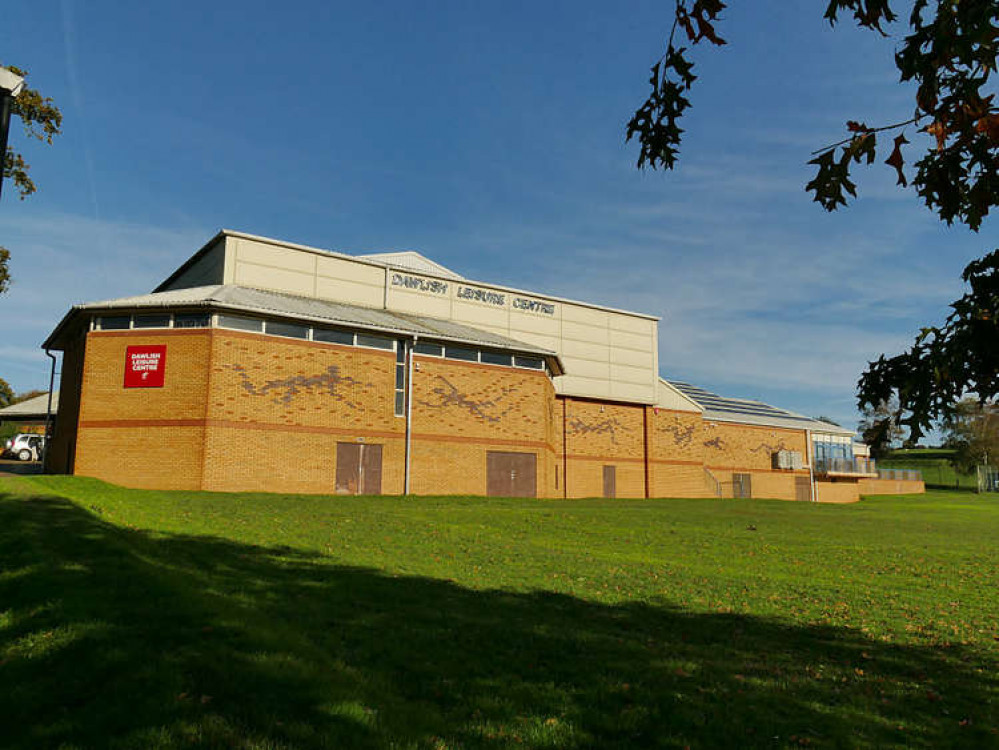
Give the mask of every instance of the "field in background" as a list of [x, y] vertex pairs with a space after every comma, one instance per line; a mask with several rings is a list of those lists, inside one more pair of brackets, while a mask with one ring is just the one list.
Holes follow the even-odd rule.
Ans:
[[995, 497], [939, 492], [835, 506], [755, 500], [565, 501], [450, 498], [359, 498], [132, 491], [79, 477], [0, 478], [0, 717], [5, 747], [362, 747], [986, 747], [999, 745], [999, 612], [995, 597], [999, 503]]
[[956, 471], [950, 461], [954, 451], [946, 449], [922, 448], [893, 450], [889, 457], [879, 460], [877, 464], [879, 468], [890, 469], [916, 469], [922, 472], [924, 481], [927, 487], [952, 489], [977, 490], [977, 479], [974, 472], [967, 474]]

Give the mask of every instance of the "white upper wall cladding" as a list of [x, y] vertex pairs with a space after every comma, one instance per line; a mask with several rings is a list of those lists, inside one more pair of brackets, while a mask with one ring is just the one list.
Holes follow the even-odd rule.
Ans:
[[231, 284], [338, 302], [451, 320], [557, 352], [567, 373], [554, 379], [556, 391], [567, 395], [657, 405], [661, 389], [658, 378], [658, 318], [530, 292], [468, 280], [414, 252], [384, 253], [354, 256], [223, 230], [154, 291], [163, 291], [212, 284]]

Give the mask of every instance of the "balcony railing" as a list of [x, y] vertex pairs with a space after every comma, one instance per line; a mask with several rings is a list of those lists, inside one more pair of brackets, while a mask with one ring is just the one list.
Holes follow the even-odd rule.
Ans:
[[923, 478], [921, 470], [899, 469], [878, 469], [878, 478], [883, 479], [909, 481], [922, 481]]
[[820, 458], [815, 460], [814, 469], [816, 474], [839, 475], [843, 476], [874, 477], [879, 475], [875, 459], [857, 457], [859, 458]]

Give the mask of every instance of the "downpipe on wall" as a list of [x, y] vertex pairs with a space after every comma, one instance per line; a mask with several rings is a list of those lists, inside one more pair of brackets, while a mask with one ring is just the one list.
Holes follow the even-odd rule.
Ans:
[[411, 453], [412, 431], [412, 399], [413, 391], [414, 353], [416, 344], [419, 336], [414, 335], [411, 343], [405, 343], [408, 349], [406, 403], [405, 461], [404, 492], [407, 496], [411, 494]]

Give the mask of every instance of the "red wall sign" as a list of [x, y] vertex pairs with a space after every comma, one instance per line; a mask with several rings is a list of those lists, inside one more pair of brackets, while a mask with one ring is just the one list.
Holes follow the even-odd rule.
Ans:
[[160, 387], [164, 385], [166, 351], [166, 345], [153, 345], [151, 346], [127, 346], [126, 353], [124, 388]]

